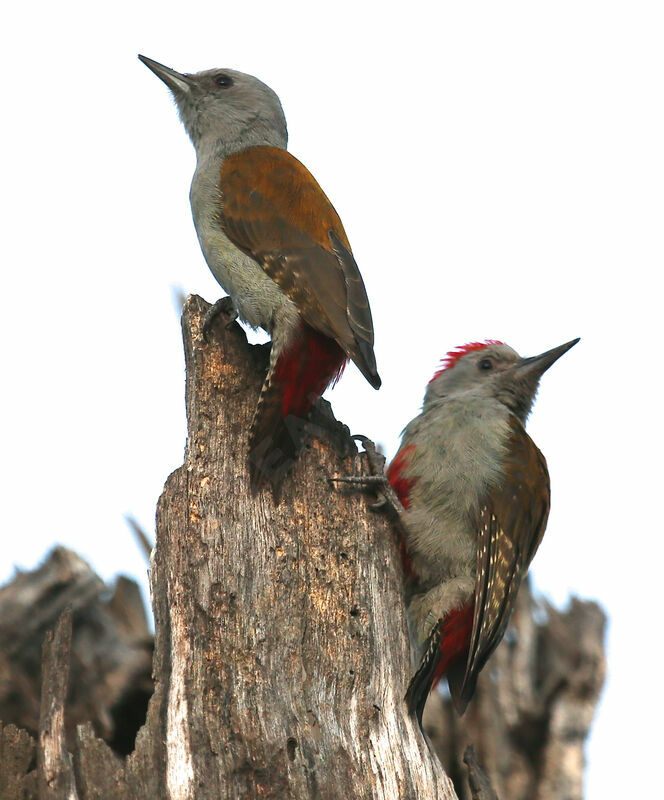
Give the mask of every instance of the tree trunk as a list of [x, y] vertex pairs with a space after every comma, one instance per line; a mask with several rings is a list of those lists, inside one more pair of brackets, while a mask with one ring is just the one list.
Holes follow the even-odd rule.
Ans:
[[[43, 700], [38, 750], [39, 798], [81, 798], [203, 800], [225, 798], [323, 799], [358, 798], [446, 800], [457, 795], [402, 701], [411, 669], [397, 542], [387, 520], [369, 511], [364, 497], [330, 488], [328, 475], [362, 472], [362, 463], [346, 432], [336, 431], [336, 439], [350, 455], [340, 458], [327, 443], [311, 439], [284, 486], [281, 505], [275, 506], [269, 493], [251, 497], [246, 470], [247, 434], [264, 374], [267, 348], [248, 345], [240, 327], [218, 325], [213, 343], [205, 344], [200, 330], [208, 304], [194, 296], [185, 304], [183, 323], [186, 355], [188, 438], [184, 464], [168, 478], [157, 512], [157, 542], [150, 569], [156, 632], [153, 670], [155, 691], [133, 753], [125, 760], [117, 757], [88, 724], [77, 727], [71, 764], [61, 717], [64, 702], [62, 650], [72, 630], [66, 617], [45, 649], [44, 678], [54, 691]], [[11, 752], [14, 788], [28, 750], [12, 726], [0, 731]], [[17, 795], [7, 788], [6, 798], [35, 797], [30, 779]]]
[[[411, 669], [397, 538], [386, 517], [369, 511], [364, 496], [330, 488], [329, 475], [362, 473], [363, 465], [345, 428], [327, 414], [325, 441], [311, 440], [284, 485], [282, 502], [276, 508], [269, 493], [251, 497], [246, 472], [247, 434], [268, 358], [265, 346], [249, 346], [239, 326], [218, 327], [212, 344], [205, 344], [200, 329], [208, 304], [194, 296], [185, 304], [183, 323], [186, 355], [188, 438], [184, 464], [169, 477], [157, 510], [157, 544], [152, 556], [151, 584], [156, 628], [152, 681], [149, 674], [153, 647], [138, 590], [133, 582], [120, 577], [112, 594], [77, 554], [58, 548], [32, 573], [19, 573], [0, 593], [0, 719], [15, 724], [0, 725], [0, 800], [207, 800], [213, 798], [452, 800], [458, 796], [418, 728], [407, 715], [403, 699]], [[523, 585], [508, 633], [479, 679], [477, 692], [462, 720], [438, 691], [430, 695], [423, 724], [462, 800], [576, 800], [582, 798], [583, 749], [604, 679], [604, 615], [596, 604], [574, 600], [566, 613], [535, 605], [528, 585]]]

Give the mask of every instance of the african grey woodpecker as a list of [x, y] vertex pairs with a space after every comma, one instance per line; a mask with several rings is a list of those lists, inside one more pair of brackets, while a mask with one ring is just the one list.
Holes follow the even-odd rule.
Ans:
[[[309, 171], [287, 151], [287, 128], [282, 106], [275, 92], [255, 77], [231, 69], [216, 69], [184, 75], [144, 56], [138, 58], [168, 86], [176, 102], [182, 122], [196, 149], [197, 163], [189, 195], [199, 243], [213, 275], [228, 294], [212, 310], [225, 309], [255, 328], [264, 328], [273, 339], [269, 367], [249, 435], [249, 474], [254, 491], [269, 482], [277, 498], [280, 485], [297, 454], [303, 430], [302, 422], [325, 389], [340, 376], [349, 358], [376, 390], [380, 385], [373, 348], [374, 338], [372, 319], [365, 287], [338, 214]], [[203, 327], [209, 329], [214, 312]]]
[[523, 359], [510, 346], [495, 340], [471, 343], [449, 352], [428, 385], [421, 413], [404, 428], [400, 448], [387, 470], [387, 479], [401, 503], [402, 549], [407, 587], [408, 617], [419, 666], [408, 689], [407, 702], [419, 720], [430, 688], [446, 675], [455, 707], [461, 715], [473, 694], [479, 673], [503, 637], [520, 584], [542, 539], [549, 514], [550, 488], [546, 460], [524, 429], [543, 372], [580, 340], [576, 339], [537, 356]]

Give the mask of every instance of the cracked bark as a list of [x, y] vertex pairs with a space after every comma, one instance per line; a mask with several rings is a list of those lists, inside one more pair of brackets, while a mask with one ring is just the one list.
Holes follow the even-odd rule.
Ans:
[[48, 631], [43, 647], [43, 673], [38, 748], [38, 787], [40, 800], [56, 800], [67, 797], [71, 800], [78, 800], [73, 772], [72, 758], [66, 747], [65, 726], [65, 703], [68, 686], [72, 628], [72, 611], [68, 607], [62, 613], [54, 631]]
[[[239, 326], [217, 327], [211, 344], [204, 343], [200, 326], [209, 304], [194, 296], [187, 301], [183, 315], [187, 378], [188, 438], [184, 464], [168, 478], [157, 510], [157, 543], [151, 560], [151, 582], [156, 631], [153, 670], [155, 689], [134, 752], [125, 759], [114, 754], [90, 725], [78, 725], [68, 750], [64, 745], [66, 725], [58, 725], [61, 780], [39, 798], [111, 798], [121, 800], [251, 798], [407, 800], [456, 798], [452, 785], [417, 727], [408, 716], [403, 699], [411, 668], [397, 542], [388, 520], [369, 511], [364, 497], [329, 488], [328, 475], [361, 473], [362, 463], [346, 433], [337, 427], [336, 441], [348, 455], [341, 457], [327, 444], [312, 438], [285, 484], [281, 504], [276, 508], [268, 492], [254, 498], [249, 494], [246, 467], [247, 433], [266, 364], [266, 347], [249, 346]], [[29, 776], [19, 789], [1, 800], [36, 796]], [[55, 694], [64, 705], [61, 662], [50, 655], [61, 681]], [[67, 621], [59, 623], [55, 640], [62, 643]], [[4, 728], [3, 737], [15, 737], [14, 729]], [[44, 742], [37, 744], [41, 766]]]
[[[58, 547], [33, 573], [21, 573], [0, 592], [0, 719], [27, 728], [30, 734], [0, 722], [0, 800], [125, 800], [242, 798], [450, 800], [458, 796], [401, 702], [411, 671], [396, 534], [385, 516], [369, 512], [365, 497], [327, 486], [328, 475], [361, 473], [364, 467], [344, 427], [337, 423], [334, 446], [312, 439], [284, 486], [282, 505], [275, 507], [269, 492], [252, 499], [246, 483], [246, 435], [266, 365], [266, 348], [249, 346], [239, 326], [217, 327], [211, 344], [204, 343], [200, 329], [208, 305], [195, 296], [186, 303], [183, 318], [187, 374], [188, 438], [184, 464], [168, 478], [157, 513], [157, 545], [152, 557], [151, 581], [156, 630], [152, 681], [149, 674], [153, 646], [136, 584], [120, 577], [112, 594], [77, 555]], [[536, 606], [524, 584], [509, 632], [480, 677], [477, 694], [461, 720], [438, 692], [431, 695], [425, 712], [424, 727], [463, 800], [579, 800], [582, 796], [583, 750], [604, 678], [603, 614], [597, 605], [574, 600], [566, 613]], [[39, 657], [45, 631], [57, 626], [45, 645], [43, 669]], [[330, 421], [329, 407], [323, 405], [316, 422]], [[469, 742], [476, 746], [479, 758], [463, 754]], [[133, 740], [151, 694], [146, 722]]]

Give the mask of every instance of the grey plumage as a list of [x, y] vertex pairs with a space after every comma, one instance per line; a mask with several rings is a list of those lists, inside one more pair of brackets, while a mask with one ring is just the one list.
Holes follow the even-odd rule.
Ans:
[[346, 359], [352, 359], [375, 389], [380, 386], [373, 350], [373, 325], [365, 288], [339, 217], [326, 196], [306, 168], [286, 151], [287, 127], [281, 103], [273, 90], [255, 77], [229, 69], [208, 70], [194, 74], [182, 74], [140, 55], [142, 61], [171, 89], [183, 123], [196, 149], [197, 163], [190, 190], [191, 207], [199, 243], [213, 275], [228, 294], [240, 318], [254, 328], [263, 327], [273, 339], [270, 366], [250, 432], [249, 468], [252, 488], [258, 491], [266, 481], [271, 483], [277, 498], [281, 481], [296, 458], [301, 438], [302, 423], [315, 400], [341, 372]]
[[[412, 635], [418, 660], [426, 653], [432, 631], [441, 636], [440, 657], [457, 709], [462, 712], [473, 693], [478, 674], [504, 634], [518, 589], [543, 535], [549, 510], [549, 483], [546, 462], [524, 429], [542, 373], [574, 344], [576, 340], [532, 359], [522, 359], [513, 349], [501, 343], [470, 345], [467, 352], [452, 354], [448, 368], [441, 370], [427, 387], [422, 411], [404, 430], [399, 453], [387, 472], [394, 489], [401, 487], [401, 499], [405, 507], [401, 517], [406, 533], [406, 551], [409, 559], [408, 606]], [[445, 623], [460, 613], [472, 612], [472, 628], [461, 645], [458, 631], [446, 639]], [[421, 686], [409, 692], [412, 697], [423, 697]], [[431, 666], [417, 674], [435, 674]]]

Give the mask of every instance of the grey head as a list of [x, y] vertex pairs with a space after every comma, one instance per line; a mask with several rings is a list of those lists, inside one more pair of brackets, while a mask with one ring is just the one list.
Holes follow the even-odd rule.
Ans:
[[180, 73], [140, 54], [139, 59], [168, 86], [176, 102], [182, 122], [197, 150], [219, 143], [225, 154], [258, 144], [266, 144], [285, 148], [287, 143], [287, 130], [285, 117], [279, 98], [271, 88], [253, 76], [230, 69], [213, 69], [192, 74]]
[[580, 340], [578, 338], [536, 356], [523, 358], [515, 350], [504, 343], [494, 340], [470, 343], [449, 352], [442, 362], [441, 367], [429, 383], [424, 400], [424, 409], [441, 398], [461, 395], [465, 393], [495, 398], [504, 405], [524, 423], [531, 410], [541, 377], [548, 368]]

